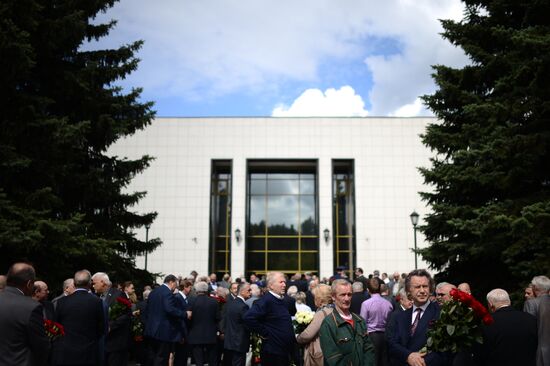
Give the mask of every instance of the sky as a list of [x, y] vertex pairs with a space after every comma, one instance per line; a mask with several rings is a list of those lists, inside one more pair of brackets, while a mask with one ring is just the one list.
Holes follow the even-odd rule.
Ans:
[[418, 97], [436, 91], [431, 65], [440, 64], [458, 68], [469, 62], [461, 49], [453, 46], [441, 37], [442, 28], [439, 19], [461, 20], [464, 6], [457, 0], [159, 0], [121, 0], [112, 8], [94, 20], [99, 23], [114, 19], [118, 23], [108, 36], [83, 48], [114, 48], [139, 40], [146, 42], [136, 56], [141, 60], [137, 70], [119, 83], [125, 90], [135, 87], [143, 87], [142, 101], [154, 101], [158, 117], [326, 116], [331, 117], [378, 116], [431, 116]]

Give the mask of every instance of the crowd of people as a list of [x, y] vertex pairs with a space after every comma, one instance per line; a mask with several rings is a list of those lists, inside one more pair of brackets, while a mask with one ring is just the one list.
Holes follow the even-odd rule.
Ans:
[[[475, 347], [455, 352], [425, 352], [428, 330], [439, 317], [441, 306], [450, 301], [453, 288], [472, 293], [469, 284], [435, 283], [427, 270], [414, 270], [407, 274], [394, 273], [390, 276], [376, 270], [367, 276], [357, 267], [353, 281], [347, 277], [344, 267], [329, 279], [321, 279], [309, 273], [287, 276], [280, 272], [271, 272], [260, 277], [255, 274], [234, 280], [226, 273], [219, 282], [215, 273], [201, 277], [194, 271], [187, 277], [166, 276], [161, 285], [145, 286], [139, 297], [132, 281], [114, 285], [105, 272], [91, 273], [84, 268], [63, 282], [63, 294], [50, 300], [48, 284], [36, 279], [35, 270], [29, 263], [14, 263], [5, 276], [0, 276], [0, 365], [65, 365], [124, 366], [128, 365], [185, 366], [189, 364], [214, 366], [277, 365], [315, 366], [366, 365], [456, 366], [467, 365], [550, 365], [550, 278], [536, 275], [525, 291], [525, 301], [523, 312], [512, 307], [509, 295], [504, 289], [494, 289], [485, 296], [494, 322], [482, 328], [483, 343]], [[312, 321], [297, 332], [296, 321], [301, 313], [312, 312]], [[65, 335], [59, 336], [48, 331], [49, 324], [60, 324]]]

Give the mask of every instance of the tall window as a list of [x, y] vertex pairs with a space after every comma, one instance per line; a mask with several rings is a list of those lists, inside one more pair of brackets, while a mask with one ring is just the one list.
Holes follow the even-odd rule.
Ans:
[[305, 272], [318, 272], [319, 239], [317, 199], [317, 163], [313, 161], [291, 161], [281, 162], [249, 161], [248, 168], [246, 258], [247, 273], [254, 273], [261, 274], [275, 270], [288, 273]]
[[210, 229], [210, 238], [209, 271], [217, 273], [220, 276], [230, 271], [230, 266], [231, 224], [230, 220], [231, 216], [231, 174], [232, 168], [231, 161], [225, 160], [214, 160], [212, 164], [211, 189]]
[[356, 259], [355, 248], [355, 228], [354, 187], [353, 160], [333, 160], [333, 233], [334, 267], [345, 266], [348, 270], [353, 271]]

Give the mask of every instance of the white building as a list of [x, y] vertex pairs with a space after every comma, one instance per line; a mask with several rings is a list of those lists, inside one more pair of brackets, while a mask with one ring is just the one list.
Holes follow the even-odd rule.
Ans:
[[[148, 169], [132, 181], [130, 191], [148, 191], [147, 195], [135, 209], [139, 212], [158, 211], [158, 217], [149, 230], [149, 237], [161, 237], [163, 245], [147, 257], [147, 269], [156, 272], [187, 275], [193, 269], [204, 275], [208, 272], [229, 272], [234, 277], [252, 272], [263, 273], [269, 270], [280, 270], [288, 273], [311, 271], [326, 277], [331, 276], [337, 266], [362, 267], [367, 274], [376, 269], [386, 272], [406, 272], [414, 268], [414, 232], [409, 216], [413, 209], [420, 214], [420, 225], [427, 209], [417, 192], [428, 190], [417, 168], [429, 166], [432, 153], [421, 142], [420, 135], [434, 118], [267, 118], [158, 118], [145, 130], [119, 142], [109, 151], [114, 155], [136, 158], [146, 154], [156, 158]], [[145, 267], [145, 257], [136, 259], [138, 266]], [[418, 232], [418, 248], [424, 246], [423, 237]], [[418, 268], [425, 268], [426, 264], [418, 256]], [[145, 238], [145, 229], [140, 234]]]

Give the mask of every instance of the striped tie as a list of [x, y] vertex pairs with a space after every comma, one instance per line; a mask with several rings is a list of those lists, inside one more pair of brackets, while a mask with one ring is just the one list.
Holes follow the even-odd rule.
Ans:
[[411, 331], [410, 329], [411, 335], [412, 336], [413, 336], [417, 327], [421, 316], [422, 310], [421, 308], [418, 308], [414, 311], [416, 311], [416, 315], [414, 320], [411, 326]]

